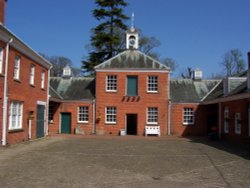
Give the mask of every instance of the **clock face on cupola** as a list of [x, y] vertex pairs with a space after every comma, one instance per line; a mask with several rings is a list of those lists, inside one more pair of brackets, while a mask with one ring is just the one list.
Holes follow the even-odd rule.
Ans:
[[126, 33], [126, 48], [131, 50], [136, 49], [138, 49], [139, 45], [139, 35], [138, 31], [134, 28], [134, 14], [132, 14], [132, 22], [131, 27]]

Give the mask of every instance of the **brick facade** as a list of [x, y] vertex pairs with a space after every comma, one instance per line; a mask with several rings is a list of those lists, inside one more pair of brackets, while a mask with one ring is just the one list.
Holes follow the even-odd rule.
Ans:
[[[74, 101], [60, 102], [62, 103], [56, 102], [52, 102], [51, 100], [50, 105], [51, 108], [52, 106], [54, 115], [53, 116], [53, 121], [49, 122], [49, 133], [55, 134], [56, 133], [61, 133], [60, 126], [61, 128], [61, 122], [60, 117], [61, 119], [61, 113], [70, 113], [71, 117], [71, 134], [74, 134], [77, 127], [80, 126], [81, 130], [83, 130], [84, 134], [88, 135], [91, 134], [93, 125], [93, 101]], [[86, 123], [79, 123], [78, 120], [78, 109], [80, 106], [84, 106], [88, 107], [88, 122]]]
[[5, 18], [6, 4], [6, 0], [0, 0], [0, 22], [4, 24], [5, 22]]
[[[208, 131], [207, 128], [207, 121], [205, 113], [206, 111], [206, 107], [201, 105], [198, 103], [184, 103], [186, 104], [178, 103], [173, 103], [171, 106], [171, 134], [181, 136], [206, 136]], [[183, 120], [184, 107], [185, 108], [192, 108], [194, 112], [194, 124], [186, 125], [184, 125]]]
[[[168, 72], [139, 72], [141, 71], [135, 72], [128, 71], [126, 72], [119, 72], [119, 71], [111, 73], [107, 71], [108, 72], [96, 72], [96, 116], [101, 118], [96, 122], [96, 128], [97, 134], [107, 134], [118, 135], [121, 129], [126, 129], [126, 114], [137, 114], [137, 135], [144, 135], [145, 129], [146, 124], [147, 126], [147, 107], [154, 107], [158, 108], [158, 124], [160, 127], [162, 136], [167, 134], [168, 111], [167, 107], [168, 99]], [[126, 96], [126, 82], [127, 76], [137, 76], [138, 80], [138, 96]], [[117, 111], [117, 119], [116, 124], [109, 124], [105, 123], [105, 107], [112, 106], [116, 107]], [[118, 85], [117, 92], [106, 92], [106, 75], [117, 75], [117, 83]], [[158, 76], [158, 93], [147, 93], [147, 78], [149, 75]]]
[[[250, 127], [249, 122], [249, 111], [250, 99], [248, 98], [249, 99], [244, 99], [232, 101], [225, 102], [221, 103], [221, 133], [222, 139], [230, 140], [235, 141], [246, 141], [250, 143], [250, 135], [249, 131]], [[239, 122], [240, 124], [241, 130], [239, 134], [236, 133], [235, 128], [235, 116], [236, 112], [240, 114], [240, 118]], [[224, 128], [224, 121], [228, 121], [228, 133], [225, 133]], [[228, 117], [224, 117], [224, 111], [227, 106], [228, 110]]]

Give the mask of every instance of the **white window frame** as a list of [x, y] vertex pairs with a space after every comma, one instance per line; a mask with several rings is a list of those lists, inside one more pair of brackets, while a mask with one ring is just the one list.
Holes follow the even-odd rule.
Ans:
[[30, 85], [34, 85], [35, 77], [35, 65], [31, 65], [30, 70]]
[[19, 80], [20, 78], [20, 64], [21, 58], [18, 56], [15, 57], [14, 66], [14, 79]]
[[116, 124], [117, 120], [117, 108], [113, 106], [109, 106], [105, 108], [105, 123], [108, 124]]
[[235, 113], [235, 119], [234, 117], [235, 123], [235, 134], [240, 135], [241, 133], [241, 123], [239, 122], [241, 119], [241, 114], [239, 113]]
[[[190, 107], [184, 107], [183, 110], [183, 125], [194, 125], [195, 119], [194, 108]], [[193, 121], [190, 121], [191, 120]]]
[[78, 123], [88, 123], [89, 121], [89, 107], [87, 106], [79, 106], [78, 109]]
[[117, 92], [117, 75], [107, 75], [106, 78], [106, 92]]
[[44, 89], [45, 87], [45, 71], [42, 71], [41, 76], [41, 88]]
[[157, 125], [158, 123], [158, 119], [159, 115], [158, 108], [156, 107], [148, 107], [147, 110], [147, 124], [152, 125]]
[[158, 76], [150, 75], [149, 77], [148, 75], [147, 82], [147, 92], [150, 93], [158, 93]]
[[229, 116], [229, 109], [230, 108], [226, 107], [224, 109], [224, 133], [228, 134], [229, 132], [229, 124], [228, 120]]
[[18, 101], [14, 101], [10, 103], [9, 110], [9, 130], [13, 130], [22, 129], [22, 125], [23, 109], [23, 103]]
[[3, 48], [0, 47], [0, 74], [4, 73], [3, 72]]

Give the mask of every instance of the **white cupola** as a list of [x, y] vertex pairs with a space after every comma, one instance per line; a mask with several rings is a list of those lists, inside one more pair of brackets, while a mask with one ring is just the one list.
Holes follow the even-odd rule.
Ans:
[[70, 78], [72, 75], [72, 71], [70, 66], [68, 65], [66, 65], [63, 69], [63, 75], [61, 75], [65, 78], [66, 76], [66, 78]]
[[129, 49], [138, 49], [139, 47], [139, 35], [138, 31], [134, 28], [134, 12], [132, 15], [132, 21], [131, 28], [127, 31], [126, 32], [126, 48]]

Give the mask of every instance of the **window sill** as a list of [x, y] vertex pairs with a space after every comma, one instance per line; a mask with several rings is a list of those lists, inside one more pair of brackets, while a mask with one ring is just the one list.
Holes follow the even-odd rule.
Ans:
[[194, 126], [194, 123], [183, 123], [183, 126]]
[[12, 133], [23, 132], [25, 130], [23, 129], [14, 129], [12, 130], [8, 130], [8, 133]]
[[106, 90], [106, 93], [117, 93], [117, 90]]
[[156, 91], [147, 91], [147, 94], [158, 94], [160, 92]]
[[2, 73], [0, 73], [0, 77], [4, 77], [4, 74]]
[[41, 88], [42, 91], [46, 91], [46, 89], [45, 88]]
[[90, 122], [87, 121], [83, 121], [85, 122], [76, 122], [79, 124], [88, 124]]
[[35, 85], [34, 84], [30, 84], [31, 87], [35, 88]]
[[14, 78], [14, 81], [20, 83], [21, 83], [20, 79], [18, 79]]
[[147, 122], [146, 125], [151, 126], [158, 126], [158, 122], [156, 123], [151, 123]]
[[114, 122], [105, 122], [105, 125], [116, 125], [118, 123]]

